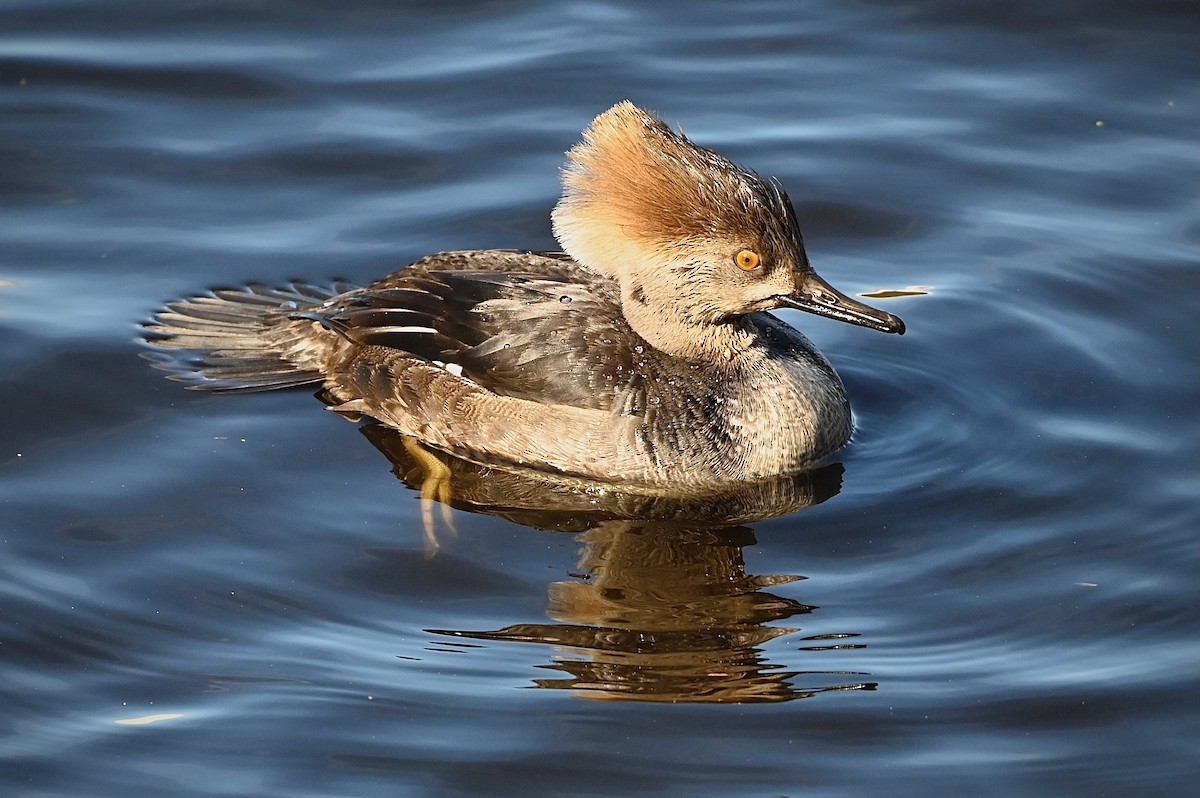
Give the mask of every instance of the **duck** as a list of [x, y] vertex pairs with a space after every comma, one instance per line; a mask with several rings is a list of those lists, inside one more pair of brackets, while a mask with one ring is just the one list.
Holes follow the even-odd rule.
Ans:
[[431, 447], [485, 466], [510, 464], [566, 477], [659, 489], [727, 486], [809, 470], [848, 443], [854, 427], [846, 389], [831, 364], [803, 334], [770, 312], [792, 308], [887, 333], [904, 334], [902, 319], [843, 294], [817, 275], [807, 256], [793, 204], [777, 179], [764, 179], [674, 130], [653, 114], [625, 100], [596, 117], [567, 155], [560, 198], [551, 213], [553, 232], [563, 251], [479, 250], [433, 253], [363, 288], [343, 281], [225, 288], [168, 304], [144, 326], [148, 341], [166, 356], [157, 362], [194, 390], [248, 392], [317, 385], [330, 410], [375, 421]]

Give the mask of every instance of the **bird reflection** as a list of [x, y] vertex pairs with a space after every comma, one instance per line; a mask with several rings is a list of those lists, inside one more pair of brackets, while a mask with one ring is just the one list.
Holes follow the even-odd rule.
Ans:
[[[422, 494], [427, 538], [436, 541], [436, 517], [429, 506], [431, 499], [464, 510], [494, 515], [540, 529], [575, 532], [582, 545], [578, 579], [549, 584], [548, 623], [516, 624], [493, 630], [426, 630], [455, 638], [538, 643], [555, 647], [551, 663], [540, 666], [556, 674], [534, 680], [536, 687], [570, 690], [586, 698], [666, 702], [746, 703], [786, 701], [828, 691], [875, 689], [856, 672], [787, 670], [763, 657], [762, 646], [770, 640], [800, 633], [794, 621], [817, 608], [769, 592], [769, 588], [804, 579], [796, 575], [749, 575], [745, 569], [742, 549], [757, 542], [746, 523], [797, 511], [837, 494], [843, 470], [839, 463], [809, 473], [752, 484], [718, 494], [671, 496], [623, 492], [609, 485], [581, 482], [506, 466], [484, 466], [429, 449], [392, 430], [372, 424], [361, 430], [392, 463], [394, 474]], [[859, 647], [851, 633], [796, 638], [803, 651]]]

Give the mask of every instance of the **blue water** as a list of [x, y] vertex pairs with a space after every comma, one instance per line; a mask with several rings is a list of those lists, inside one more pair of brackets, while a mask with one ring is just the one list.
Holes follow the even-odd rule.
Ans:
[[[1200, 579], [1200, 335], [1200, 15], [1194, 3], [616, 3], [458, 2], [439, 5], [9, 0], [0, 16], [0, 794], [18, 796], [641, 796], [1193, 795], [1200, 772]], [[593, 115], [626, 97], [655, 110], [694, 139], [783, 182], [793, 197], [816, 269], [848, 294], [904, 293], [870, 301], [906, 319], [903, 339], [785, 311], [830, 357], [850, 389], [859, 431], [833, 470], [778, 488], [777, 516], [753, 520], [761, 495], [721, 509], [604, 502], [457, 473], [454, 511], [422, 505], [395, 442], [340, 420], [304, 392], [227, 397], [187, 393], [139, 359], [138, 325], [165, 301], [220, 285], [340, 276], [365, 283], [433, 250], [484, 247], [555, 248], [548, 221], [563, 155]]]

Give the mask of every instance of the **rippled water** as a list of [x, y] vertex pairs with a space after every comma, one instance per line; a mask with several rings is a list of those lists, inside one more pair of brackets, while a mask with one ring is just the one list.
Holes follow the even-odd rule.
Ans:
[[[11, 0], [0, 11], [0, 354], [4, 411], [0, 425], [0, 793], [31, 796], [120, 795], [1190, 795], [1198, 778], [1200, 493], [1196, 310], [1200, 296], [1200, 18], [1193, 3], [816, 3], [676, 4], [457, 2], [420, 10], [387, 3], [168, 3]], [[830, 470], [701, 507], [557, 490], [452, 465], [454, 511], [423, 502], [404, 481], [435, 495], [427, 464], [391, 436], [340, 421], [303, 392], [221, 398], [184, 392], [138, 359], [137, 326], [163, 301], [218, 285], [292, 278], [372, 280], [431, 250], [476, 247], [554, 248], [548, 221], [563, 153], [594, 114], [625, 97], [655, 109], [698, 141], [783, 182], [793, 196], [816, 268], [846, 292], [907, 294], [872, 301], [906, 318], [903, 339], [785, 312], [824, 349], [848, 383], [859, 428]]]

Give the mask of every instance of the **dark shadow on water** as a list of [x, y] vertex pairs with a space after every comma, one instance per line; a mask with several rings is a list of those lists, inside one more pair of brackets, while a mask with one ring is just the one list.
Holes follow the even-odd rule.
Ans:
[[[769, 588], [805, 579], [798, 575], [753, 575], [746, 572], [742, 549], [757, 542], [746, 524], [800, 510], [830, 498], [840, 490], [843, 467], [836, 463], [812, 472], [744, 485], [718, 493], [680, 496], [627, 492], [611, 485], [562, 480], [540, 472], [479, 465], [421, 445], [381, 425], [367, 425], [361, 431], [391, 461], [395, 475], [422, 494], [427, 538], [436, 547], [439, 514], [432, 505], [434, 499], [461, 510], [497, 516], [537, 529], [575, 533], [582, 546], [577, 579], [549, 584], [548, 623], [516, 624], [493, 630], [430, 629], [426, 631], [457, 638], [552, 645], [551, 661], [543, 667], [557, 675], [534, 680], [534, 687], [572, 690], [580, 697], [657, 702], [747, 703], [787, 701], [829, 691], [876, 689], [857, 672], [788, 670], [767, 660], [761, 647], [771, 640], [801, 633], [794, 621], [818, 608], [769, 592]], [[796, 638], [797, 648], [807, 651], [861, 647], [850, 633]]]

